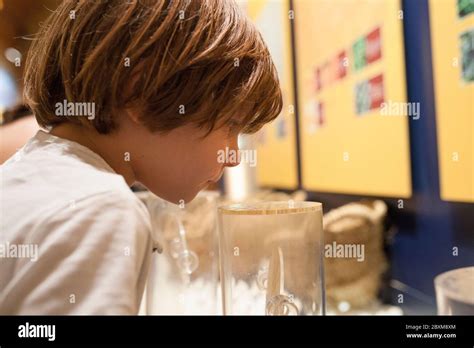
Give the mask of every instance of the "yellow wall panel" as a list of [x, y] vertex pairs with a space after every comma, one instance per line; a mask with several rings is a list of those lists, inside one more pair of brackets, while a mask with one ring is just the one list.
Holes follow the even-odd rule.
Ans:
[[290, 25], [288, 14], [289, 8], [289, 0], [249, 0], [246, 4], [247, 12], [259, 29], [269, 49], [278, 71], [283, 97], [283, 110], [279, 117], [271, 123], [263, 127], [261, 131], [256, 135], [255, 140], [257, 151], [257, 181], [259, 185], [264, 186], [290, 189], [294, 189], [298, 186], [297, 169], [296, 137], [293, 84], [293, 68], [291, 56], [291, 48]]
[[434, 85], [436, 104], [436, 115], [441, 199], [449, 201], [455, 201], [474, 202], [474, 75], [474, 12], [459, 15], [458, 0], [436, 0], [429, 3], [430, 9], [431, 39], [432, 45]]
[[[405, 104], [406, 98], [403, 35], [403, 23], [400, 17], [400, 2], [396, 0], [375, 1], [371, 0], [295, 0], [296, 49], [297, 55], [298, 83], [303, 187], [313, 191], [403, 197], [410, 197], [411, 189], [408, 127], [408, 115], [381, 115], [379, 108], [372, 108], [360, 114], [357, 113], [356, 85], [372, 79], [373, 102], [376, 102], [380, 84], [378, 76], [383, 75], [383, 100]], [[362, 60], [355, 58], [353, 46], [363, 38], [371, 38], [375, 35], [378, 39], [369, 43], [363, 40], [365, 47], [377, 52], [374, 42], [381, 44], [378, 50], [380, 55], [372, 61], [367, 60], [363, 67], [356, 69], [356, 64]], [[334, 78], [335, 71], [341, 67], [333, 63], [339, 57], [346, 57], [342, 61], [346, 69], [344, 77]], [[324, 86], [318, 89], [318, 79]], [[320, 67], [323, 72], [319, 76], [317, 72]]]

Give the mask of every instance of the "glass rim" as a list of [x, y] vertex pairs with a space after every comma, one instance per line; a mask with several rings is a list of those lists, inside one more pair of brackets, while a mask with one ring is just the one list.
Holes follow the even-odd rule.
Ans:
[[465, 303], [470, 303], [474, 304], [474, 295], [471, 297], [466, 297], [450, 287], [445, 285], [443, 282], [451, 276], [465, 273], [470, 272], [468, 275], [474, 274], [474, 266], [466, 266], [468, 267], [463, 267], [447, 271], [442, 273], [438, 275], [434, 278], [435, 287], [437, 291], [440, 290], [451, 298]]
[[275, 215], [286, 214], [305, 213], [318, 211], [322, 211], [322, 203], [309, 201], [262, 201], [264, 202], [246, 203], [237, 203], [218, 206], [218, 212], [225, 215]]

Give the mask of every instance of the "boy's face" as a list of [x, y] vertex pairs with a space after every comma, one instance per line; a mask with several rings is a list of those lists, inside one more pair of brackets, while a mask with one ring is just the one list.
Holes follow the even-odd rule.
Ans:
[[193, 199], [198, 192], [206, 188], [210, 183], [218, 181], [223, 173], [224, 167], [238, 166], [238, 162], [225, 162], [219, 161], [218, 150], [238, 151], [238, 131], [229, 128], [229, 126], [224, 126], [214, 130], [208, 135], [204, 137], [206, 132], [191, 124], [177, 128], [167, 133], [152, 133], [143, 126], [135, 124], [128, 130], [122, 128], [122, 134], [126, 135], [130, 150], [130, 159], [136, 180], [140, 182], [156, 195], [173, 203], [187, 202]]

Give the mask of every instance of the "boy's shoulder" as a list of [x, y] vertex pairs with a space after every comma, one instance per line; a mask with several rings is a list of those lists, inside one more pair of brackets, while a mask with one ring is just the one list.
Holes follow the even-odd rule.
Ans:
[[121, 175], [115, 173], [101, 157], [84, 147], [78, 144], [49, 137], [44, 132], [36, 135], [14, 156], [1, 166], [1, 188], [2, 192], [1, 203], [5, 218], [3, 222], [7, 226], [16, 225], [19, 219], [25, 221], [25, 217], [36, 223], [56, 215], [67, 216], [68, 211], [77, 213], [78, 208], [92, 212], [96, 211], [99, 216], [103, 209], [112, 209], [118, 214], [124, 213], [138, 215], [146, 219], [148, 213], [145, 206], [131, 190]]

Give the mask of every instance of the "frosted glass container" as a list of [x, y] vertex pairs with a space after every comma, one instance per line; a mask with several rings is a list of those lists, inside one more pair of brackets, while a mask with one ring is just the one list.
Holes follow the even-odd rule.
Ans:
[[440, 315], [474, 315], [474, 266], [457, 269], [440, 274], [435, 279], [435, 285], [438, 313]]
[[322, 204], [315, 202], [280, 201], [230, 205], [218, 207], [220, 274], [223, 313], [228, 315], [324, 315], [323, 247]]
[[152, 220], [154, 237], [161, 242], [164, 251], [160, 254], [154, 252], [148, 280], [146, 305], [148, 314], [187, 315], [213, 315], [220, 314], [218, 297], [218, 258], [217, 231], [217, 205], [218, 193], [209, 191], [200, 192], [194, 200], [186, 204], [176, 205], [162, 200], [157, 197], [148, 199], [147, 204]]

